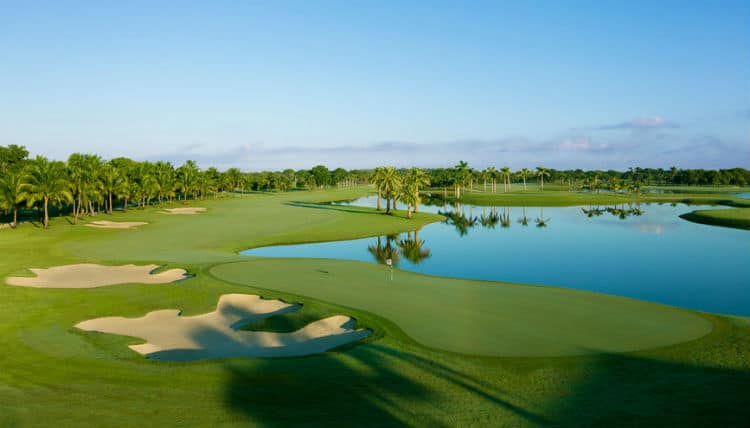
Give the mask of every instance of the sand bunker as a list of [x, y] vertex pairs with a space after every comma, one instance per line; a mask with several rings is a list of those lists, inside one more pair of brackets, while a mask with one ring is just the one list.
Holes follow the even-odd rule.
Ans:
[[165, 209], [158, 212], [165, 214], [191, 215], [205, 212], [207, 208], [197, 207], [186, 207], [184, 208], [179, 208]]
[[6, 282], [11, 285], [40, 288], [90, 288], [129, 283], [162, 284], [169, 283], [189, 277], [184, 269], [172, 269], [155, 274], [150, 273], [160, 265], [153, 265], [137, 266], [132, 264], [120, 266], [108, 266], [93, 264], [75, 264], [41, 269], [29, 269], [37, 276], [33, 277], [6, 277]]
[[86, 226], [90, 227], [110, 229], [126, 229], [133, 228], [139, 226], [149, 224], [145, 222], [125, 222], [103, 221], [94, 221], [86, 224]]
[[287, 304], [278, 300], [265, 300], [256, 295], [228, 294], [220, 297], [216, 311], [191, 317], [182, 317], [179, 310], [162, 310], [151, 312], [140, 318], [106, 317], [81, 322], [75, 326], [82, 330], [125, 335], [144, 339], [147, 343], [128, 346], [133, 350], [155, 360], [182, 361], [229, 357], [280, 357], [308, 355], [324, 352], [333, 348], [362, 339], [370, 334], [369, 330], [353, 328], [354, 320], [348, 316], [338, 315], [313, 322], [294, 332], [284, 333], [239, 330], [242, 326], [252, 322], [301, 309], [300, 305]]

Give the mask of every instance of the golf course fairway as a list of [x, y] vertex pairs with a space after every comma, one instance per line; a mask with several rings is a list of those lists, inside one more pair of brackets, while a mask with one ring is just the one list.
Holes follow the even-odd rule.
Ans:
[[[442, 218], [422, 212], [407, 220], [404, 210], [388, 216], [369, 208], [319, 205], [323, 202], [371, 195], [370, 188], [241, 195], [96, 215], [97, 220], [149, 223], [132, 229], [105, 229], [74, 225], [67, 217], [53, 217], [48, 231], [28, 222], [0, 232], [0, 404], [0, 427], [158, 426], [267, 427], [308, 426], [330, 427], [333, 419], [351, 426], [573, 426], [743, 426], [750, 418], [750, 322], [745, 318], [697, 312], [612, 296], [558, 288], [432, 277], [395, 270], [393, 275], [382, 265], [336, 260], [251, 258], [237, 254], [242, 249], [269, 245], [357, 238], [408, 231]], [[190, 362], [154, 361], [128, 348], [146, 343], [145, 339], [76, 329], [78, 323], [105, 317], [136, 318], [168, 308], [188, 317], [214, 312], [223, 294], [255, 295], [303, 306], [299, 309], [242, 326], [243, 331], [291, 333], [312, 322], [340, 315], [356, 319], [353, 329], [367, 329], [373, 333], [356, 342], [320, 354], [289, 358], [219, 358]], [[93, 288], [31, 288], [5, 284], [8, 277], [32, 277], [30, 270], [78, 264], [160, 266], [157, 272], [183, 268], [190, 277], [163, 285], [129, 283]], [[163, 215], [163, 208], [207, 208], [197, 215]]]

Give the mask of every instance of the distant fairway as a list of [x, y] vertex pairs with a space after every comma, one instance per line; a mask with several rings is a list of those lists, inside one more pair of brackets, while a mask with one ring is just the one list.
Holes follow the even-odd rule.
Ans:
[[393, 321], [415, 340], [430, 347], [466, 354], [492, 356], [554, 356], [577, 355], [595, 352], [619, 352], [646, 349], [683, 342], [703, 336], [711, 331], [711, 322], [689, 312], [640, 301], [587, 292], [551, 287], [542, 287], [442, 278], [397, 271], [392, 282], [388, 278], [386, 267], [369, 263], [308, 259], [302, 259], [290, 264], [288, 260], [262, 259], [245, 262], [224, 264], [212, 268], [211, 273], [223, 280], [310, 297], [371, 312]]

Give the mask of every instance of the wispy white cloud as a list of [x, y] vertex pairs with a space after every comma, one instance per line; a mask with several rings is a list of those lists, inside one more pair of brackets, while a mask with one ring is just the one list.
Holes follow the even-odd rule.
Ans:
[[606, 125], [598, 127], [597, 129], [606, 130], [626, 129], [639, 130], [648, 130], [670, 128], [677, 128], [678, 124], [672, 121], [667, 120], [659, 116], [653, 116], [649, 117], [642, 117], [614, 124]]

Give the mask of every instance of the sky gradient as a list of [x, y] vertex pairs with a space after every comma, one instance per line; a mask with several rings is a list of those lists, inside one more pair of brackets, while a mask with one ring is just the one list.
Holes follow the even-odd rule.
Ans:
[[333, 167], [412, 166], [451, 166], [463, 158], [479, 169], [488, 166], [624, 169], [631, 166], [662, 167], [750, 167], [750, 2], [689, 2], [505, 2], [343, 2], [75, 2], [0, 2], [0, 145], [23, 144], [33, 153], [64, 160], [73, 151], [98, 153], [107, 158], [126, 156], [142, 160], [197, 160], [201, 166], [238, 167], [244, 170], [307, 168], [320, 163]]

